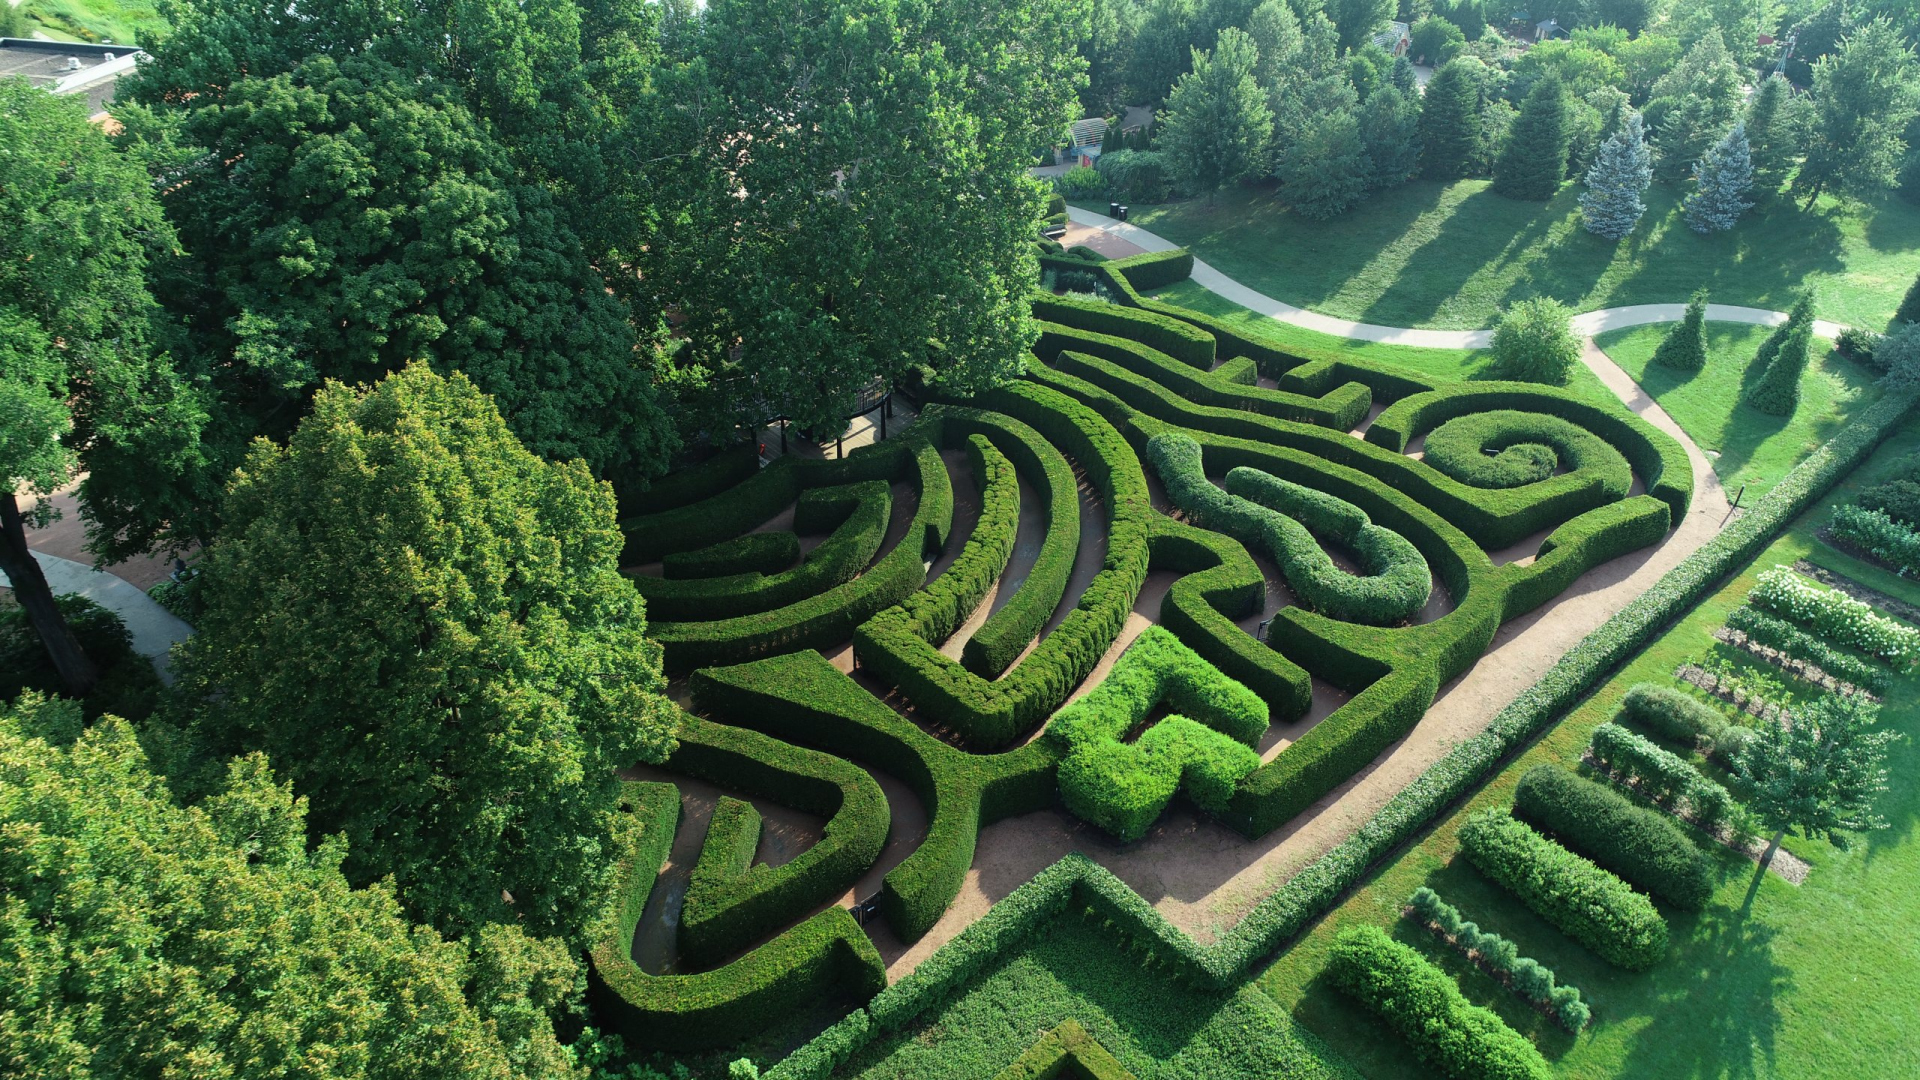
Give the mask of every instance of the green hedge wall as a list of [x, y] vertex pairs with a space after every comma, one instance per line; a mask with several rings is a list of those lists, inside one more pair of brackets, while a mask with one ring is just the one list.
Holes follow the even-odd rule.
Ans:
[[1134, 1076], [1076, 1021], [1069, 1019], [1047, 1032], [1015, 1061], [995, 1076], [993, 1080], [1135, 1080]]
[[663, 576], [668, 579], [693, 579], [745, 573], [774, 574], [792, 566], [800, 557], [798, 537], [792, 530], [759, 533], [750, 533], [695, 551], [669, 554], [662, 558]]
[[627, 541], [620, 561], [624, 567], [655, 561], [670, 553], [706, 547], [760, 526], [793, 502], [805, 484], [806, 469], [800, 459], [784, 456], [732, 487], [678, 508], [626, 518], [619, 523]]
[[1159, 623], [1228, 677], [1246, 686], [1268, 704], [1271, 719], [1286, 723], [1305, 714], [1311, 705], [1312, 679], [1304, 669], [1243, 629], [1233, 620], [1262, 611], [1267, 591], [1263, 571], [1236, 540], [1163, 517], [1155, 520], [1150, 546], [1150, 569], [1175, 571], [1181, 575], [1162, 599]]
[[1205, 373], [1213, 368], [1216, 358], [1216, 340], [1199, 327], [1167, 316], [1114, 304], [1037, 294], [1033, 304], [1034, 315], [1039, 321], [1130, 340], [1160, 352], [1189, 367]]
[[752, 864], [761, 830], [761, 818], [750, 804], [729, 799], [715, 813], [701, 855], [694, 868], [681, 911], [679, 946], [684, 960], [703, 967], [745, 949], [767, 932], [842, 894], [875, 862], [884, 847], [891, 820], [886, 798], [868, 773], [841, 759], [790, 745], [750, 730], [685, 717], [678, 747], [664, 767], [826, 818], [822, 839], [780, 867]]
[[735, 1043], [765, 1028], [766, 1017], [816, 1005], [822, 998], [847, 998], [857, 1003], [886, 987], [885, 966], [869, 941], [844, 909], [828, 909], [727, 966], [700, 974], [651, 976], [631, 960], [633, 934], [654, 882], [670, 848], [679, 811], [679, 795], [670, 785], [628, 784], [628, 844], [618, 863], [614, 889], [590, 954], [588, 999], [596, 1026], [631, 1040], [633, 1045], [670, 1050], [702, 1049]]
[[1361, 925], [1346, 928], [1337, 935], [1325, 974], [1333, 985], [1374, 1012], [1413, 1047], [1420, 1058], [1457, 1080], [1549, 1080], [1554, 1074], [1540, 1052], [1492, 1011], [1469, 1003], [1451, 976], [1408, 945], [1395, 941], [1379, 926]]
[[644, 485], [616, 479], [616, 488], [623, 517], [655, 513], [675, 509], [722, 493], [745, 481], [761, 469], [758, 447], [751, 441], [724, 448], [698, 464], [653, 479]]
[[1516, 791], [1515, 814], [1657, 898], [1685, 910], [1702, 911], [1713, 894], [1715, 879], [1713, 864], [1670, 816], [1638, 805], [1609, 787], [1546, 764], [1528, 771]]
[[1646, 970], [1662, 960], [1668, 943], [1668, 928], [1652, 903], [1615, 875], [1536, 832], [1525, 823], [1491, 808], [1472, 817], [1459, 831], [1462, 852], [1473, 866], [1521, 900], [1534, 912], [1608, 962], [1629, 970]]
[[1626, 459], [1603, 440], [1570, 422], [1552, 415], [1502, 409], [1456, 417], [1430, 431], [1423, 446], [1423, 462], [1468, 486], [1500, 489], [1518, 487], [1550, 478], [1561, 463], [1571, 470], [1610, 469], [1614, 474], [1605, 482], [1608, 489], [1626, 491], [1632, 484], [1631, 468]]

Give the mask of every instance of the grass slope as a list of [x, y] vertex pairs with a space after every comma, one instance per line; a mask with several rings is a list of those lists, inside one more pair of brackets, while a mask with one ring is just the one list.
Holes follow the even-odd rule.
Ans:
[[[1520, 775], [1542, 761], [1572, 767], [1595, 727], [1612, 716], [1628, 685], [1644, 680], [1676, 685], [1669, 675], [1677, 664], [1722, 650], [1709, 636], [1765, 569], [1821, 549], [1812, 532], [1897, 455], [1920, 447], [1920, 430], [1891, 439], [1866, 466], [1708, 601], [1653, 643], [1612, 681], [1317, 926], [1263, 975], [1258, 984], [1371, 1080], [1414, 1080], [1428, 1076], [1408, 1049], [1359, 1007], [1328, 988], [1320, 976], [1336, 931], [1355, 922], [1391, 925], [1394, 933], [1456, 974], [1470, 999], [1493, 1008], [1542, 1047], [1560, 1076], [1571, 1078], [1780, 1078], [1784, 1080], [1892, 1080], [1920, 1076], [1920, 1044], [1911, 1037], [1912, 1004], [1920, 992], [1920, 890], [1920, 725], [1920, 676], [1908, 676], [1889, 691], [1883, 723], [1908, 735], [1891, 756], [1892, 787], [1880, 807], [1893, 826], [1846, 851], [1790, 838], [1786, 846], [1812, 864], [1811, 877], [1798, 889], [1769, 874], [1756, 880], [1752, 864], [1728, 853], [1720, 860], [1721, 884], [1709, 910], [1696, 915], [1666, 910], [1674, 940], [1668, 959], [1648, 973], [1631, 975], [1606, 966], [1457, 859], [1456, 829], [1467, 814], [1483, 806], [1506, 807]], [[1563, 1033], [1432, 937], [1399, 919], [1400, 906], [1419, 885], [1430, 885], [1482, 927], [1505, 935], [1584, 993], [1594, 1009], [1595, 1024], [1578, 1037]], [[1854, 562], [1848, 570], [1873, 587], [1920, 603], [1920, 586]]]
[[[1687, 230], [1678, 213], [1679, 189], [1658, 184], [1647, 193], [1648, 213], [1633, 236], [1615, 245], [1585, 232], [1578, 223], [1578, 184], [1567, 184], [1549, 204], [1510, 200], [1489, 192], [1487, 180], [1448, 183], [1418, 181], [1375, 195], [1334, 221], [1317, 222], [1289, 213], [1267, 188], [1230, 189], [1210, 208], [1201, 200], [1131, 208], [1130, 221], [1185, 246], [1228, 276], [1277, 299], [1325, 314], [1391, 326], [1475, 329], [1492, 325], [1499, 310], [1521, 299], [1549, 294], [1579, 310], [1632, 304], [1683, 301], [1701, 284], [1710, 288], [1716, 302], [1786, 310], [1802, 285], [1814, 287], [1822, 318], [1882, 330], [1910, 284], [1920, 246], [1920, 207], [1891, 196], [1863, 210], [1824, 200], [1809, 213], [1782, 199], [1750, 211], [1736, 229], [1704, 237]], [[1104, 201], [1085, 205], [1104, 213]]]
[[1662, 324], [1604, 333], [1595, 342], [1646, 390], [1699, 446], [1718, 455], [1713, 467], [1730, 494], [1747, 484], [1746, 503], [1763, 494], [1798, 463], [1841, 428], [1847, 420], [1882, 396], [1873, 373], [1831, 351], [1828, 340], [1817, 340], [1817, 355], [1802, 379], [1801, 403], [1792, 418], [1775, 417], [1756, 410], [1741, 401], [1745, 388], [1760, 373], [1748, 371], [1751, 360], [1771, 330], [1757, 325], [1707, 323], [1708, 361], [1699, 373], [1685, 373], [1650, 365], [1651, 357], [1673, 324]]
[[141, 34], [154, 32], [164, 28], [164, 22], [151, 0], [23, 0], [22, 11], [29, 23], [35, 23], [51, 37], [60, 40], [98, 42], [135, 43]]
[[1328, 1056], [1315, 1037], [1300, 1032], [1271, 999], [1248, 986], [1232, 992], [1200, 991], [1169, 979], [1165, 968], [1143, 966], [1141, 956], [1116, 949], [1113, 933], [1082, 918], [1063, 918], [1044, 935], [926, 1017], [921, 1024], [881, 1042], [834, 1074], [871, 1080], [986, 1080], [1017, 1059], [1041, 1033], [1068, 1019], [1077, 1020], [1139, 1080], [1346, 1080], [1353, 1075]]

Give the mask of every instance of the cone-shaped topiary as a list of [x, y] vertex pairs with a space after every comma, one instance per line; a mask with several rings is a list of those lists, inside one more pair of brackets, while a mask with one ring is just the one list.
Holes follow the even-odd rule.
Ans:
[[1812, 331], [1811, 319], [1787, 323], [1787, 332], [1776, 353], [1760, 378], [1747, 392], [1746, 401], [1756, 409], [1774, 416], [1790, 416], [1797, 408], [1801, 378], [1809, 360]]
[[1654, 354], [1652, 363], [1679, 371], [1697, 372], [1705, 365], [1706, 345], [1704, 325], [1708, 292], [1701, 288], [1693, 294], [1682, 321], [1673, 327]]

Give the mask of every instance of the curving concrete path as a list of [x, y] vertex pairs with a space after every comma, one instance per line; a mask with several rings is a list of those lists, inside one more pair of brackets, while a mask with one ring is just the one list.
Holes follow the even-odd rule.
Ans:
[[[167, 610], [138, 587], [117, 576], [69, 559], [36, 550], [34, 554], [54, 595], [76, 593], [119, 615], [130, 633], [134, 650], [151, 661], [165, 682], [172, 682], [168, 659], [171, 647], [192, 635], [192, 628]], [[10, 586], [6, 575], [0, 571], [0, 587]]]
[[[1238, 282], [1196, 257], [1191, 279], [1236, 304], [1279, 321], [1338, 337], [1390, 344], [1437, 348], [1476, 349], [1490, 346], [1492, 330], [1456, 331], [1388, 327], [1332, 317], [1283, 303]], [[1686, 303], [1634, 305], [1601, 309], [1574, 316], [1573, 330], [1585, 338], [1606, 331], [1682, 319]], [[1168, 251], [1181, 246], [1142, 228], [1095, 212], [1068, 206], [1069, 221], [1125, 241], [1144, 252]], [[1707, 320], [1772, 326], [1786, 321], [1786, 313], [1743, 306], [1708, 304]], [[1815, 320], [1815, 334], [1832, 339], [1846, 328], [1834, 322]]]

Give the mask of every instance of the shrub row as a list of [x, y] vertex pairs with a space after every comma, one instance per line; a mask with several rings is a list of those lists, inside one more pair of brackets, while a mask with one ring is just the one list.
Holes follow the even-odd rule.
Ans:
[[1042, 740], [1002, 754], [967, 754], [931, 736], [860, 687], [818, 653], [804, 650], [732, 667], [705, 668], [694, 673], [690, 688], [697, 708], [787, 740], [804, 743], [898, 777], [922, 801], [928, 816], [927, 835], [911, 854], [884, 877], [880, 909], [902, 941], [916, 941], [938, 920], [959, 890], [972, 860], [978, 831], [982, 823], [1055, 803], [1054, 767], [1058, 753]]
[[1476, 923], [1462, 918], [1458, 910], [1424, 885], [1413, 892], [1408, 904], [1415, 918], [1452, 942], [1458, 948], [1504, 981], [1519, 996], [1548, 1011], [1563, 1028], [1577, 1035], [1591, 1020], [1591, 1012], [1577, 988], [1557, 984], [1555, 972], [1531, 958], [1519, 955], [1517, 945], [1498, 934], [1482, 930]]
[[1920, 532], [1908, 525], [1894, 520], [1885, 512], [1852, 505], [1843, 505], [1837, 509], [1830, 527], [1833, 535], [1856, 545], [1892, 567], [1903, 576], [1920, 576]]
[[1650, 900], [1613, 874], [1534, 831], [1529, 825], [1491, 808], [1472, 816], [1458, 831], [1463, 853], [1478, 870], [1513, 894], [1538, 915], [1610, 963], [1629, 970], [1646, 970], [1661, 960], [1668, 942], [1668, 928]]
[[[1421, 553], [1401, 535], [1373, 524], [1365, 512], [1347, 502], [1242, 466], [1230, 471], [1226, 492], [1206, 480], [1201, 446], [1189, 436], [1167, 432], [1149, 439], [1146, 455], [1174, 505], [1202, 526], [1259, 548], [1272, 558], [1302, 604], [1337, 620], [1387, 626], [1407, 619], [1424, 607], [1432, 588], [1432, 576]], [[1368, 576], [1349, 574], [1334, 564], [1310, 529], [1352, 546]]]
[[632, 959], [633, 934], [671, 844], [679, 813], [679, 796], [671, 785], [631, 784], [627, 786], [630, 815], [606, 915], [601, 920], [590, 955], [588, 996], [597, 1025], [638, 1045], [669, 1050], [699, 1049], [737, 1042], [764, 1028], [765, 1018], [811, 1007], [824, 998], [863, 999], [886, 987], [885, 967], [869, 940], [843, 908], [826, 910], [723, 968], [692, 975], [648, 975]]
[[1614, 471], [1605, 484], [1608, 490], [1626, 491], [1632, 484], [1631, 468], [1619, 452], [1594, 435], [1556, 416], [1505, 409], [1459, 416], [1440, 425], [1427, 435], [1421, 460], [1456, 480], [1474, 487], [1513, 488], [1550, 478], [1563, 460], [1570, 470], [1589, 468]]
[[1787, 567], [1778, 565], [1762, 574], [1747, 600], [1752, 604], [1808, 628], [1834, 642], [1870, 653], [1899, 669], [1920, 661], [1920, 630], [1878, 614], [1871, 606], [1844, 594], [1806, 581]]
[[1077, 482], [1066, 458], [1029, 425], [1011, 417], [965, 409], [951, 409], [945, 423], [956, 432], [986, 434], [1011, 461], [1017, 474], [1025, 478], [1047, 510], [1039, 551], [1023, 582], [976, 630], [963, 647], [962, 665], [982, 678], [993, 679], [1003, 674], [1041, 631], [1062, 600], [1072, 572], [1080, 537], [1080, 509]]
[[780, 867], [752, 864], [761, 832], [761, 815], [748, 803], [728, 798], [715, 811], [699, 858], [693, 869], [681, 911], [679, 945], [683, 959], [700, 967], [747, 948], [774, 927], [797, 920], [803, 913], [840, 895], [871, 866], [884, 847], [890, 824], [889, 806], [880, 787], [868, 773], [841, 759], [784, 743], [753, 731], [685, 717], [678, 746], [665, 768], [826, 818], [822, 839]]
[[1885, 691], [1890, 681], [1886, 669], [1834, 647], [1788, 622], [1749, 605], [1743, 605], [1729, 614], [1726, 625], [1745, 634], [1749, 640], [1772, 648], [1818, 667], [1828, 674], [1875, 692]]
[[644, 486], [615, 481], [623, 516], [657, 513], [681, 507], [722, 493], [745, 481], [761, 468], [758, 447], [751, 441], [725, 448], [696, 464], [651, 480]]
[[620, 561], [624, 567], [658, 560], [666, 554], [705, 547], [756, 528], [778, 514], [800, 494], [808, 471], [799, 458], [783, 457], [730, 488], [673, 509], [625, 518], [619, 523], [627, 541]]
[[1595, 761], [1618, 779], [1634, 781], [1636, 790], [1658, 803], [1685, 809], [1694, 820], [1709, 829], [1725, 822], [1734, 808], [1731, 797], [1723, 786], [1703, 775], [1685, 760], [1629, 729], [1607, 722], [1595, 730], [1590, 742], [1590, 748]]
[[890, 486], [884, 481], [875, 480], [804, 491], [795, 508], [797, 524], [804, 516], [808, 533], [831, 527], [834, 531], [797, 566], [774, 574], [747, 573], [677, 580], [629, 574], [648, 604], [649, 617], [656, 623], [703, 622], [758, 613], [800, 602], [856, 578], [872, 561], [885, 539], [893, 504]]
[[1008, 1067], [996, 1075], [992, 1080], [1053, 1080], [1058, 1077], [1067, 1080], [1135, 1080], [1134, 1076], [1076, 1021], [1069, 1019], [1046, 1033]]
[[1528, 771], [1517, 788], [1514, 812], [1650, 894], [1685, 910], [1702, 911], [1711, 897], [1715, 882], [1714, 866], [1708, 857], [1669, 816], [1636, 804], [1609, 787], [1546, 764]]
[[1326, 973], [1332, 984], [1373, 1011], [1410, 1044], [1420, 1058], [1456, 1080], [1550, 1080], [1552, 1071], [1537, 1049], [1491, 1011], [1467, 1002], [1452, 978], [1412, 948], [1394, 940], [1376, 925], [1346, 927], [1336, 937]]
[[1168, 286], [1191, 277], [1194, 257], [1182, 248], [1163, 252], [1145, 253], [1111, 261], [1105, 265], [1109, 271], [1122, 277], [1135, 291], [1150, 291]]
[[1690, 747], [1702, 739], [1712, 740], [1728, 725], [1725, 715], [1717, 709], [1680, 690], [1651, 683], [1637, 683], [1628, 690], [1621, 705], [1620, 717], [1635, 722], [1661, 736]]
[[1033, 303], [1033, 313], [1040, 321], [1130, 340], [1155, 350], [1191, 368], [1206, 372], [1213, 368], [1216, 358], [1216, 343], [1213, 337], [1201, 329], [1183, 321], [1151, 312], [1119, 305], [1038, 294]]
[[793, 531], [752, 532], [696, 551], [667, 554], [662, 560], [663, 576], [668, 579], [695, 579], [747, 573], [773, 574], [792, 566], [800, 557], [798, 537]]
[[1087, 587], [1073, 611], [1015, 668], [1000, 680], [984, 680], [902, 627], [897, 620], [880, 620], [860, 628], [853, 641], [856, 662], [887, 684], [900, 689], [922, 716], [948, 727], [980, 747], [1005, 746], [1039, 723], [1088, 675], [1117, 636], [1142, 588], [1148, 562], [1147, 540], [1152, 516], [1144, 475], [1130, 447], [1113, 427], [1091, 410], [1056, 391], [1022, 381], [983, 396], [981, 404], [1024, 421], [1079, 461], [1107, 503], [1109, 528], [1105, 566]]

